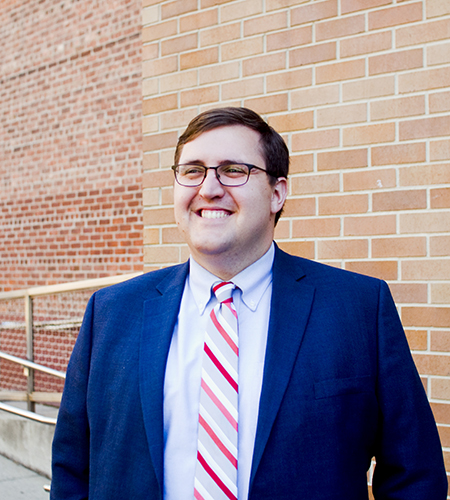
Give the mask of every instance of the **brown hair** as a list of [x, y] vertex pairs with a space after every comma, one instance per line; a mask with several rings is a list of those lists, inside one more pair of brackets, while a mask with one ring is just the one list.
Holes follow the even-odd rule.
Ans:
[[[289, 151], [282, 137], [255, 112], [247, 108], [239, 107], [226, 107], [224, 108], [215, 108], [204, 112], [195, 117], [188, 125], [183, 134], [179, 137], [175, 151], [174, 160], [175, 164], [178, 164], [183, 147], [187, 143], [193, 140], [203, 133], [220, 127], [236, 125], [246, 126], [260, 134], [261, 151], [265, 161], [265, 165], [271, 183], [274, 184], [277, 178], [282, 177], [287, 178], [289, 170]], [[276, 215], [275, 219], [275, 223], [277, 223], [282, 211], [281, 209]]]

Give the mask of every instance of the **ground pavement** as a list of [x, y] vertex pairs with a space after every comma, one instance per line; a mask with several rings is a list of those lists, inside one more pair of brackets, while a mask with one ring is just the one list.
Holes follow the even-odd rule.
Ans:
[[44, 490], [44, 485], [49, 485], [50, 481], [49, 479], [34, 472], [0, 455], [0, 500], [49, 500], [49, 493]]

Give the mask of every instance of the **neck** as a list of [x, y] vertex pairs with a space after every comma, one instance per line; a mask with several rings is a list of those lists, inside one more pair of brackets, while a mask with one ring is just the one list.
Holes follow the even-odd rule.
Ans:
[[272, 242], [272, 240], [269, 245], [262, 247], [261, 250], [248, 254], [244, 257], [241, 255], [233, 255], [229, 256], [219, 255], [208, 255], [192, 252], [192, 256], [196, 262], [208, 271], [224, 281], [228, 281], [258, 260], [268, 251]]

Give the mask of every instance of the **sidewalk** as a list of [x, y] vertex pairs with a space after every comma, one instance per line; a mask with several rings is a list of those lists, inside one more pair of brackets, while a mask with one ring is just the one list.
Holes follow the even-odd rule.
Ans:
[[49, 500], [49, 493], [44, 490], [43, 486], [50, 483], [49, 479], [15, 463], [12, 461], [0, 455], [0, 498], [6, 500]]

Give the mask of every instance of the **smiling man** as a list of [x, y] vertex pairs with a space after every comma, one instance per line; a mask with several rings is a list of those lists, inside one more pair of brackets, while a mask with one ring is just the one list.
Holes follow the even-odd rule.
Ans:
[[[206, 131], [183, 145], [175, 170], [177, 182], [174, 187], [175, 217], [179, 228], [189, 246], [193, 258], [201, 265], [223, 279], [229, 279], [263, 256], [272, 244], [276, 214], [282, 209], [287, 193], [287, 171], [268, 174], [258, 132], [242, 125], [234, 125], [216, 128]], [[207, 166], [219, 166], [211, 169]]]
[[175, 156], [174, 210], [176, 222], [191, 251], [188, 263], [158, 271], [100, 291], [92, 296], [68, 369], [67, 379], [54, 439], [51, 499], [56, 500], [80, 499], [248, 500], [362, 500], [368, 498], [367, 473], [373, 457], [377, 460], [372, 486], [376, 500], [445, 500], [448, 486], [437, 429], [386, 283], [289, 255], [273, 243], [274, 229], [286, 200], [289, 154], [282, 138], [253, 111], [240, 107], [208, 110], [195, 118], [178, 141]]

